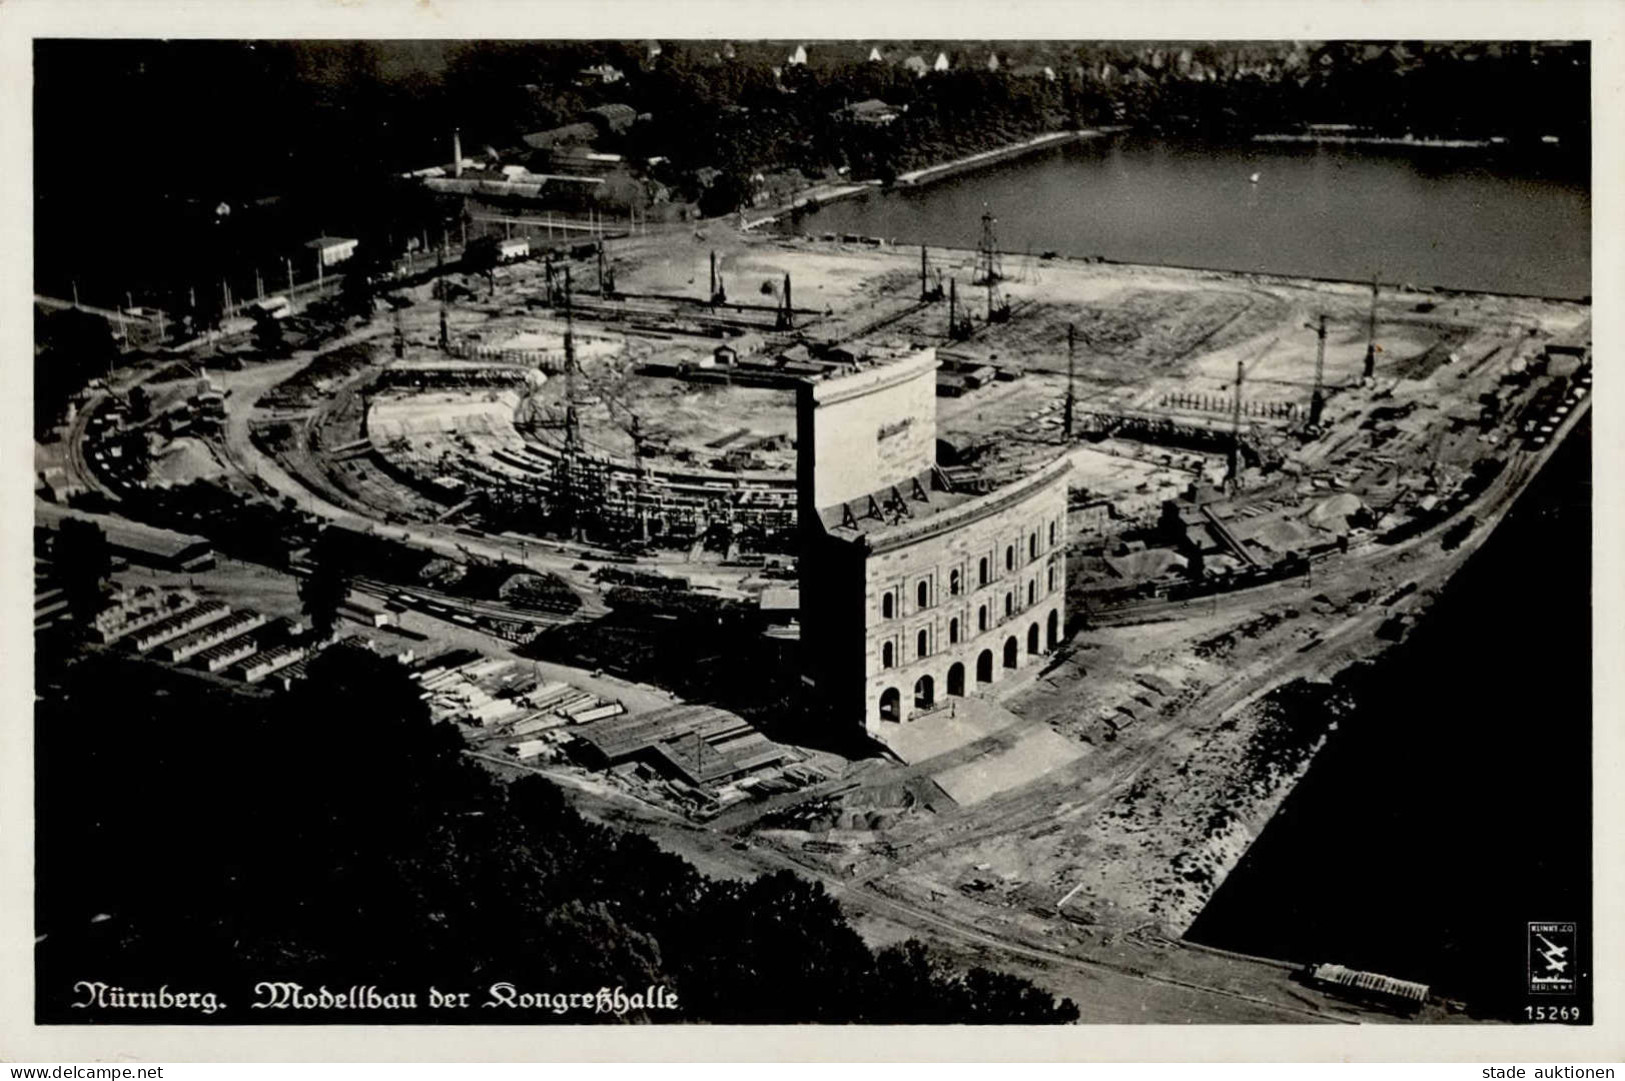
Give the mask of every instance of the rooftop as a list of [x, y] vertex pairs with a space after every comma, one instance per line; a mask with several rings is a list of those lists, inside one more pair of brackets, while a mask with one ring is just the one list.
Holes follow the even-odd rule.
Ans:
[[555, 146], [575, 142], [590, 142], [598, 136], [598, 129], [590, 122], [578, 122], [551, 129], [525, 134], [521, 138], [528, 146], [538, 149], [549, 149]]
[[768, 611], [791, 611], [799, 609], [799, 589], [792, 587], [769, 587], [762, 592], [759, 603], [760, 609]]
[[211, 542], [200, 536], [184, 534], [107, 515], [97, 515], [85, 513], [67, 513], [62, 508], [49, 504], [36, 504], [36, 516], [41, 522], [56, 527], [66, 518], [78, 518], [91, 521], [100, 527], [112, 547], [126, 551], [137, 551], [168, 558], [176, 557], [195, 548], [209, 549]]
[[997, 512], [1037, 492], [1065, 475], [1072, 463], [1062, 456], [991, 492], [979, 493], [949, 490], [939, 469], [933, 469], [929, 477], [916, 477], [913, 481], [820, 511], [820, 517], [828, 533], [839, 540], [861, 541], [873, 552], [902, 546], [944, 529], [956, 527]]
[[888, 486], [854, 500], [821, 509], [820, 516], [827, 531], [834, 535], [847, 538], [869, 535], [903, 523], [916, 521], [933, 516], [975, 498], [971, 493], [953, 491], [938, 471], [933, 470], [901, 485]]

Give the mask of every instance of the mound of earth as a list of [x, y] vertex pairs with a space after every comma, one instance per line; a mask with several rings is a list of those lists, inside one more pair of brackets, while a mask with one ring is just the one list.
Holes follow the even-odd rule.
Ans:
[[518, 573], [509, 577], [499, 588], [499, 596], [501, 600], [519, 607], [562, 613], [571, 613], [581, 606], [581, 599], [563, 578], [552, 572], [542, 574]]

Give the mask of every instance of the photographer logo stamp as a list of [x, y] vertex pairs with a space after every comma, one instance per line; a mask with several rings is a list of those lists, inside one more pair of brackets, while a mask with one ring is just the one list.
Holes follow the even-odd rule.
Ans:
[[1530, 922], [1528, 927], [1527, 964], [1528, 990], [1530, 994], [1573, 994], [1576, 990], [1577, 925], [1572, 922]]

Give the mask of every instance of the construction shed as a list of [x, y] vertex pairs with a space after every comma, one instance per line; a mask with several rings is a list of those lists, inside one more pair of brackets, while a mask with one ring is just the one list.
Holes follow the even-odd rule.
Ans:
[[745, 719], [718, 707], [683, 704], [633, 716], [622, 716], [594, 722], [580, 729], [569, 747], [572, 754], [588, 768], [608, 769], [631, 761], [648, 765], [663, 775], [700, 788], [712, 788], [796, 757], [792, 750], [770, 742]]
[[114, 555], [142, 565], [177, 571], [198, 571], [214, 566], [215, 558], [211, 542], [200, 536], [185, 534], [112, 517], [97, 516], [92, 519], [102, 530]]
[[338, 237], [321, 236], [307, 242], [304, 247], [316, 253], [322, 267], [334, 266], [351, 258], [359, 245], [358, 239]]
[[786, 624], [796, 622], [799, 616], [800, 606], [799, 589], [794, 587], [768, 587], [761, 593], [758, 604], [758, 609], [761, 620], [769, 624]]

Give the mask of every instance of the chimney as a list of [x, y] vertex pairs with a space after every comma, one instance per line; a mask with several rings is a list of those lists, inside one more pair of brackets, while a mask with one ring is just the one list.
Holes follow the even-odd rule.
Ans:
[[454, 163], [453, 161], [453, 177], [461, 177], [462, 171], [462, 155], [460, 141], [460, 129], [454, 129], [453, 142]]

